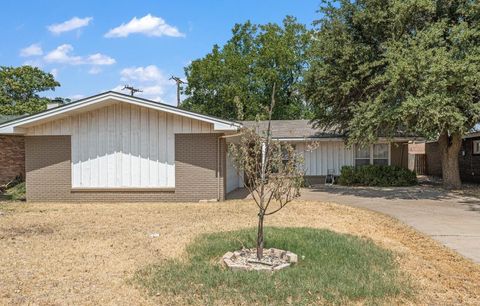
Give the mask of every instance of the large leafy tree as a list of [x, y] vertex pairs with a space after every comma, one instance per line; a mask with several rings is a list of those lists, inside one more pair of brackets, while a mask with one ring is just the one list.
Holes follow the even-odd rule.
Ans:
[[228, 119], [251, 120], [258, 118], [267, 119], [272, 86], [275, 82], [278, 88], [277, 105], [273, 114], [273, 119], [297, 119], [308, 116], [308, 108], [301, 93], [300, 88], [303, 73], [306, 68], [306, 60], [305, 53], [311, 41], [310, 33], [303, 24], [299, 24], [294, 17], [285, 17], [282, 27], [277, 24], [255, 25], [249, 22], [234, 25], [232, 38], [222, 47], [215, 45], [210, 53], [200, 59], [193, 61], [185, 70], [188, 84], [184, 92], [189, 96], [182, 104], [184, 108]]
[[480, 118], [480, 3], [475, 0], [359, 0], [355, 1], [341, 0], [334, 3], [327, 2], [321, 10], [324, 15], [316, 24], [315, 42], [310, 53], [311, 67], [306, 76], [306, 97], [313, 105], [316, 126], [334, 127], [348, 134], [350, 143], [367, 144], [382, 136], [391, 137], [400, 134], [413, 134], [432, 139], [438, 139], [442, 153], [443, 176], [446, 187], [460, 187], [458, 159], [462, 136], [469, 132]]
[[40, 96], [39, 93], [49, 90], [53, 90], [60, 85], [54, 78], [52, 74], [46, 73], [38, 68], [29, 66], [13, 67], [0, 66], [0, 114], [7, 115], [18, 115], [35, 113], [45, 109], [50, 99]]

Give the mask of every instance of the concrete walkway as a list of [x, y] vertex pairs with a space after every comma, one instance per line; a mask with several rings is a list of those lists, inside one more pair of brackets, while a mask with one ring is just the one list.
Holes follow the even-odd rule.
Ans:
[[[302, 190], [302, 199], [315, 201], [330, 202], [368, 209], [390, 215], [428, 235], [445, 245], [455, 250], [464, 256], [480, 264], [480, 199], [455, 195], [437, 187], [423, 186], [404, 188], [373, 188], [357, 187], [323, 186]], [[240, 197], [241, 193], [237, 193], [235, 197]]]

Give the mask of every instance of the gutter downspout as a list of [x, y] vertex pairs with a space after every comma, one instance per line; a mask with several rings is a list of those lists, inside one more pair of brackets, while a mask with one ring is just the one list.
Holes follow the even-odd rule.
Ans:
[[239, 136], [243, 134], [244, 133], [235, 133], [237, 134], [227, 135], [223, 135], [218, 137], [217, 140], [217, 170], [216, 168], [217, 176], [217, 201], [220, 201], [221, 188], [220, 171], [221, 167], [220, 156], [220, 140], [223, 139]]

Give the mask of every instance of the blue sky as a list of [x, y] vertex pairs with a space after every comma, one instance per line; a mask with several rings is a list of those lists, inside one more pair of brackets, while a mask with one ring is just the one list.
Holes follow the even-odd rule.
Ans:
[[117, 88], [126, 83], [145, 89], [144, 97], [159, 100], [171, 104], [175, 104], [175, 84], [167, 79], [172, 75], [184, 77], [183, 69], [190, 61], [203, 56], [210, 51], [214, 44], [222, 44], [230, 38], [232, 25], [250, 20], [255, 23], [280, 22], [287, 15], [293, 15], [301, 22], [310, 26], [313, 20], [318, 18], [320, 0], [210, 1], [146, 1], [20, 1], [5, 1], [0, 12], [0, 32], [2, 39], [0, 47], [0, 65], [15, 66], [31, 64], [53, 73], [62, 86], [48, 96], [78, 98]]

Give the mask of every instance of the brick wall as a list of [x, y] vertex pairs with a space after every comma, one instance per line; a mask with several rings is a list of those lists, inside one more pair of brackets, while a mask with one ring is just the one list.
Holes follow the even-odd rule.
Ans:
[[[218, 144], [218, 138], [222, 134], [175, 134], [175, 155], [176, 187], [179, 191], [178, 198], [187, 200], [193, 198], [194, 200], [203, 199], [216, 199], [220, 189], [219, 199], [225, 200], [226, 180], [226, 144], [225, 139], [221, 139]], [[217, 154], [217, 150], [220, 155], [220, 163], [218, 163]], [[217, 167], [219, 170], [217, 174]]]
[[217, 139], [222, 134], [177, 134], [175, 140], [176, 157], [175, 176], [176, 183], [175, 190], [163, 191], [159, 190], [151, 191], [142, 190], [134, 191], [130, 190], [72, 191], [71, 184], [71, 151], [70, 136], [34, 136], [25, 138], [26, 166], [27, 200], [37, 202], [61, 201], [70, 202], [145, 202], [168, 201], [194, 201], [216, 199], [218, 193], [217, 186], [220, 186], [220, 199], [223, 200], [225, 196], [225, 162], [226, 146], [224, 138], [220, 140], [220, 170], [217, 172]]
[[0, 135], [0, 185], [6, 184], [20, 175], [23, 176], [25, 175], [25, 151], [24, 136], [4, 136]]

